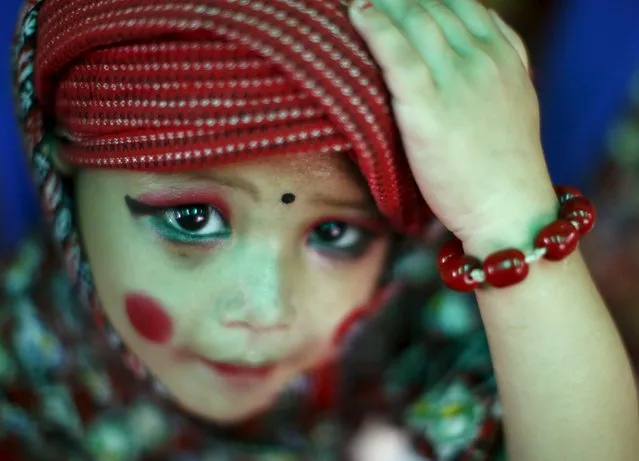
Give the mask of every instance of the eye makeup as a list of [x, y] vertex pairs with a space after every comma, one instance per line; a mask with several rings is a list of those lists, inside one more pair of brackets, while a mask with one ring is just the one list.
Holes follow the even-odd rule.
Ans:
[[389, 232], [389, 227], [387, 221], [381, 217], [371, 218], [349, 217], [334, 215], [328, 215], [314, 221], [307, 227], [306, 232], [307, 234], [323, 224], [333, 222], [347, 224], [362, 229], [362, 230], [374, 235], [383, 235]]
[[156, 213], [160, 211], [172, 208], [177, 208], [189, 205], [204, 205], [213, 207], [221, 213], [227, 220], [231, 220], [231, 213], [230, 208], [225, 200], [220, 195], [206, 191], [187, 191], [155, 192], [143, 194], [135, 198], [127, 195], [125, 201], [131, 213], [137, 216], [143, 216]]
[[[305, 234], [308, 244], [319, 253], [331, 258], [345, 260], [354, 260], [364, 255], [370, 247], [373, 241], [388, 233], [388, 226], [382, 218], [376, 219], [333, 217], [325, 217], [313, 222], [307, 229]], [[330, 234], [328, 240], [318, 234], [325, 231], [328, 235], [333, 229], [341, 233], [334, 241], [326, 241], [333, 238]], [[335, 243], [341, 239], [347, 241], [339, 243]]]
[[148, 194], [136, 199], [126, 195], [125, 201], [130, 213], [137, 218], [145, 218], [145, 222], [162, 238], [173, 245], [207, 245], [219, 243], [221, 240], [229, 238], [231, 231], [228, 222], [229, 208], [219, 196], [208, 193], [182, 193], [177, 195], [159, 194]]

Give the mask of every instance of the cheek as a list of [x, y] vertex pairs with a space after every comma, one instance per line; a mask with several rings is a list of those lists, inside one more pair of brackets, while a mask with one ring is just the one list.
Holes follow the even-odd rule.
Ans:
[[337, 346], [341, 344], [347, 336], [351, 329], [363, 319], [373, 315], [388, 304], [392, 298], [398, 294], [402, 288], [401, 283], [391, 283], [383, 287], [378, 288], [370, 299], [364, 304], [352, 309], [349, 313], [340, 323], [336, 329], [333, 338], [333, 345]]
[[125, 307], [130, 323], [140, 336], [151, 343], [162, 344], [169, 342], [173, 335], [173, 320], [159, 301], [145, 295], [137, 293], [131, 293], [126, 296], [125, 301]]

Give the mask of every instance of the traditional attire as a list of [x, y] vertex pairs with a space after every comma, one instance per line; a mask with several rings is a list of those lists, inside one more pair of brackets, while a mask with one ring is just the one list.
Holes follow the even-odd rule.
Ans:
[[[16, 98], [28, 156], [51, 235], [26, 244], [3, 278], [0, 355], [3, 398], [0, 404], [0, 451], [12, 460], [290, 460], [345, 459], [349, 440], [367, 417], [376, 415], [404, 428], [414, 443], [416, 456], [423, 460], [495, 460], [500, 448], [500, 410], [486, 341], [474, 303], [467, 297], [442, 291], [432, 272], [392, 293], [384, 308], [351, 327], [339, 353], [333, 383], [322, 382], [323, 375], [300, 376], [265, 415], [232, 428], [201, 421], [180, 410], [140, 361], [129, 352], [104, 316], [78, 234], [72, 182], [53, 166], [170, 172], [207, 168], [244, 159], [295, 153], [304, 156], [343, 151], [361, 171], [379, 208], [398, 233], [407, 235], [406, 244], [397, 250], [389, 280], [420, 258], [432, 263], [432, 255], [408, 237], [419, 236], [431, 215], [410, 173], [392, 117], [388, 94], [378, 68], [348, 19], [345, 6], [339, 0], [279, 0], [267, 2], [240, 0], [167, 1], [147, 0], [28, 0], [21, 15], [15, 53]], [[326, 387], [336, 390], [329, 404], [321, 397]]]

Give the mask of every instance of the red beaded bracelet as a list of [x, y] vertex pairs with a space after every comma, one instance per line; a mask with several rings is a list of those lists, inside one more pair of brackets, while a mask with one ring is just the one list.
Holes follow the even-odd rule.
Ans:
[[470, 292], [487, 285], [498, 288], [505, 288], [519, 283], [526, 279], [531, 264], [540, 260], [559, 261], [564, 259], [574, 252], [579, 243], [580, 237], [590, 232], [595, 225], [596, 211], [592, 202], [584, 197], [579, 190], [566, 186], [555, 186], [560, 205], [558, 219], [540, 231], [534, 243], [534, 251], [528, 255], [517, 249], [506, 249], [488, 256], [483, 263], [476, 258], [464, 254], [462, 242], [456, 238], [448, 242], [441, 249], [438, 259], [438, 267], [444, 284], [450, 289], [461, 292]]

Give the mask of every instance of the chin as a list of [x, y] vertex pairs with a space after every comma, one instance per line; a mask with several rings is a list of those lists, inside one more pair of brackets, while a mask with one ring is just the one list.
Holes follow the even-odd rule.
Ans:
[[273, 403], [275, 399], [266, 397], [260, 398], [254, 395], [249, 398], [240, 400], [236, 396], [234, 400], [220, 395], [219, 398], [203, 400], [193, 399], [178, 399], [178, 405], [186, 412], [201, 419], [224, 426], [231, 426], [245, 422], [260, 415], [261, 413], [266, 412]]
[[218, 424], [227, 426], [239, 424], [250, 420], [266, 412], [277, 403], [281, 393], [286, 391], [288, 385], [299, 373], [285, 367], [274, 370], [272, 376], [267, 378], [254, 380], [247, 380], [225, 377], [213, 372], [209, 369], [200, 367], [177, 370], [173, 366], [171, 374], [156, 376], [163, 384], [178, 406], [184, 411], [201, 419]]
[[[223, 384], [209, 376], [196, 374], [191, 376], [184, 374], [172, 382], [168, 380], [164, 382], [166, 388], [178, 406], [187, 413], [204, 420], [223, 425], [232, 425], [244, 422], [253, 418], [268, 410], [276, 401], [280, 382], [265, 382], [258, 386], [243, 389]], [[183, 380], [187, 376], [192, 379]]]

